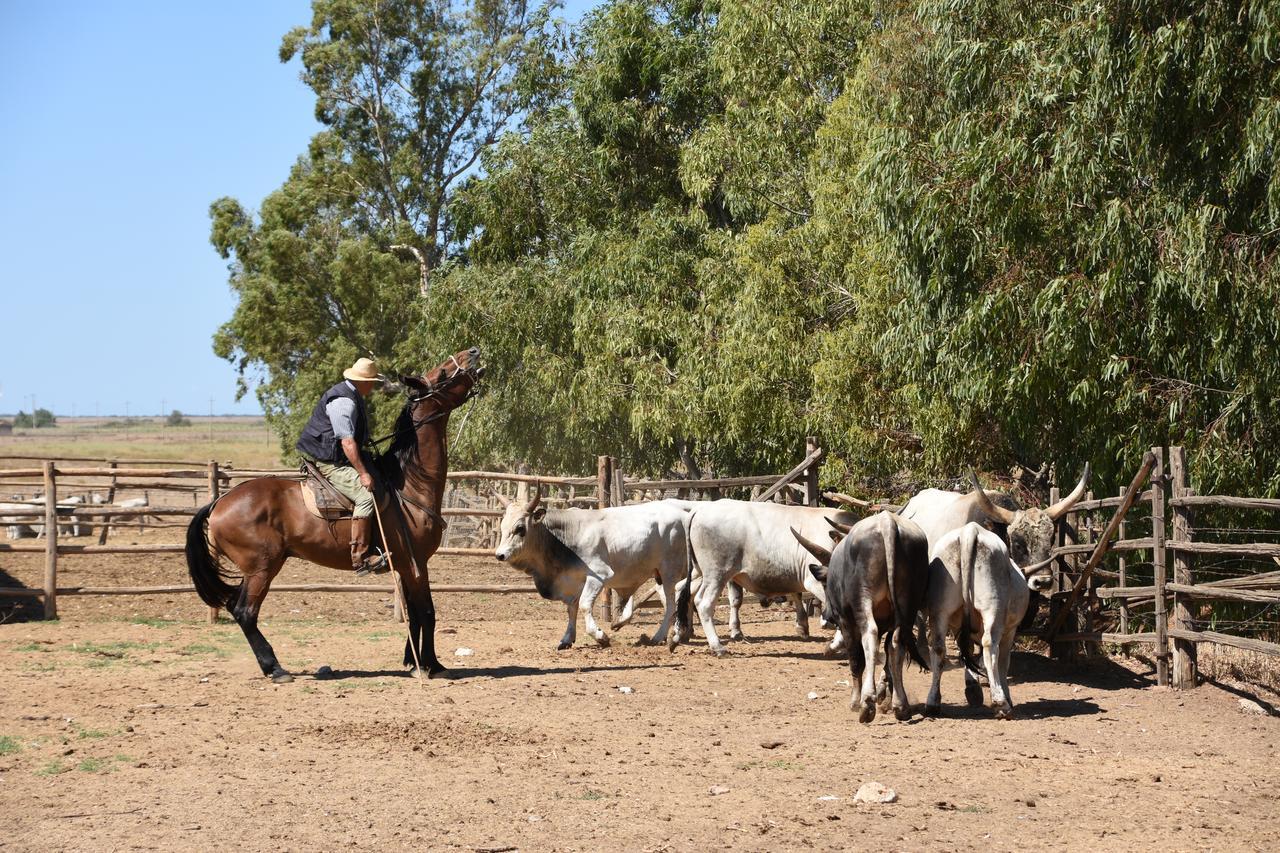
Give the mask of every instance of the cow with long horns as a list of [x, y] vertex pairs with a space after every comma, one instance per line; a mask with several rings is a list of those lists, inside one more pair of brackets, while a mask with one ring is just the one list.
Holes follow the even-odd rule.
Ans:
[[500, 540], [494, 556], [530, 576], [542, 598], [566, 603], [568, 624], [557, 649], [570, 649], [576, 638], [576, 623], [580, 611], [587, 631], [599, 645], [608, 646], [609, 638], [591, 613], [597, 597], [606, 589], [615, 589], [626, 599], [648, 578], [657, 578], [664, 593], [665, 610], [663, 619], [651, 642], [658, 645], [667, 642], [677, 599], [677, 586], [688, 574], [690, 556], [688, 545], [688, 511], [678, 501], [661, 501], [595, 510], [579, 509], [551, 509], [541, 506], [540, 488], [536, 488], [530, 501], [509, 501], [500, 524]]

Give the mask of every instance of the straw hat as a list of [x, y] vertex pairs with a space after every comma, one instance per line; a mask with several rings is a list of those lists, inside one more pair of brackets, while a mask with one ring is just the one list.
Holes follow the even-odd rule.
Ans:
[[361, 357], [351, 367], [343, 371], [344, 378], [352, 381], [383, 382], [382, 378], [378, 373], [375, 362], [371, 359]]

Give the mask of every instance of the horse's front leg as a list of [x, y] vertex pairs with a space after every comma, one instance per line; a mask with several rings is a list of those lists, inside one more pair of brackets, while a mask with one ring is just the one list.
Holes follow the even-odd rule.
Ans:
[[434, 635], [436, 624], [436, 617], [429, 582], [425, 575], [418, 580], [402, 579], [409, 619], [409, 630], [403, 662], [405, 666], [415, 667], [415, 675], [420, 674], [419, 667], [430, 678], [440, 677], [448, 671], [438, 659], [435, 648]]

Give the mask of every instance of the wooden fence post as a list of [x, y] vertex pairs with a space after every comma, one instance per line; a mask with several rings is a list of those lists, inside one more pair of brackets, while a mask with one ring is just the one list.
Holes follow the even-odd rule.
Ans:
[[[1176, 547], [1178, 543], [1192, 541], [1192, 508], [1185, 506], [1175, 506], [1172, 531], [1174, 583], [1193, 585], [1192, 555]], [[1174, 641], [1173, 687], [1178, 688], [1191, 688], [1197, 685], [1197, 644], [1193, 641], [1179, 638]], [[1188, 486], [1184, 448], [1179, 446], [1169, 448], [1172, 495], [1175, 499], [1194, 493]], [[1175, 593], [1173, 609], [1173, 628], [1184, 631], [1193, 630], [1190, 608], [1185, 594]]]
[[56, 593], [57, 581], [57, 548], [58, 536], [57, 513], [57, 495], [54, 462], [46, 460], [43, 464], [43, 475], [45, 498], [45, 531], [46, 539], [45, 548], [44, 603], [44, 618], [49, 619], [57, 619]]
[[[1065, 570], [1067, 563], [1065, 558], [1059, 557], [1053, 576], [1054, 581], [1049, 597], [1048, 620], [1050, 625], [1057, 622], [1065, 599], [1063, 597], [1067, 587]], [[1058, 641], [1050, 643], [1050, 654], [1052, 658], [1059, 660], [1070, 658], [1072, 648], [1070, 644]], [[1060, 547], [1066, 543], [1065, 528], [1079, 515], [1072, 509], [1063, 520], [1066, 524], [1058, 526], [1055, 545]], [[1058, 486], [1050, 487], [1049, 498], [1050, 506], [1061, 498]], [[1078, 569], [1078, 557], [1071, 557], [1073, 565]]]
[[[625, 506], [624, 477], [623, 472], [616, 457], [609, 457], [609, 475], [610, 505], [615, 506]], [[612, 624], [615, 612], [619, 612], [622, 605], [618, 592], [611, 588], [603, 602], [602, 619], [608, 624]]]
[[[822, 460], [818, 459], [805, 471], [804, 478], [805, 505], [811, 507], [820, 506], [819, 470]], [[806, 438], [805, 459], [813, 454], [819, 447], [817, 437], [810, 436]]]
[[[102, 522], [102, 526], [99, 533], [98, 544], [105, 545], [109, 534], [111, 517], [109, 516], [104, 516]], [[111, 478], [106, 497], [106, 505], [110, 505], [114, 504], [116, 491], [117, 480], [114, 474]], [[108, 467], [114, 469], [118, 467], [117, 460], [113, 459], [108, 461]]]
[[[1091, 632], [1095, 630], [1094, 617], [1099, 604], [1094, 586], [1089, 583], [1087, 597], [1084, 604], [1083, 617], [1080, 621], [1080, 630]], [[1100, 531], [1098, 527], [1097, 510], [1090, 509], [1085, 511], [1083, 538], [1085, 544], [1094, 545]], [[1093, 651], [1100, 652], [1100, 647], [1091, 650], [1090, 643], [1080, 643], [1076, 648], [1078, 653], [1083, 653], [1087, 658]], [[1093, 501], [1095, 496], [1093, 490], [1088, 490], [1084, 500]]]
[[1157, 684], [1161, 686], [1169, 686], [1169, 666], [1168, 633], [1165, 584], [1167, 580], [1166, 575], [1164, 463], [1164, 448], [1156, 447], [1151, 450], [1157, 457], [1151, 474], [1152, 496], [1151, 522], [1152, 526], [1154, 578], [1154, 610], [1156, 639], [1155, 648]]
[[[1121, 597], [1120, 602], [1120, 634], [1129, 634], [1129, 606], [1127, 597]], [[1127, 584], [1127, 559], [1124, 551], [1119, 551], [1118, 558], [1119, 587], [1123, 589]], [[1127, 521], [1122, 520], [1118, 529], [1118, 540], [1126, 540], [1126, 529]], [[1118, 496], [1123, 500], [1127, 490], [1121, 486]]]
[[[218, 498], [220, 493], [219, 472], [219, 467], [217, 462], [213, 460], [208, 460], [208, 495], [210, 504]], [[207, 617], [208, 624], [213, 625], [217, 623], [219, 608], [215, 607], [209, 607]]]
[[611, 490], [611, 473], [610, 456], [598, 456], [597, 483], [597, 502], [598, 508], [603, 509], [610, 506]]

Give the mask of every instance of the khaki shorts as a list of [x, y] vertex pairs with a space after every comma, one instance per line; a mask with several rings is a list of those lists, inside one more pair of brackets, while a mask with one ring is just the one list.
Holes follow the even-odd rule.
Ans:
[[316, 461], [315, 466], [337, 490], [354, 502], [353, 517], [360, 518], [371, 516], [375, 501], [372, 493], [361, 484], [358, 472], [352, 466], [338, 465]]

